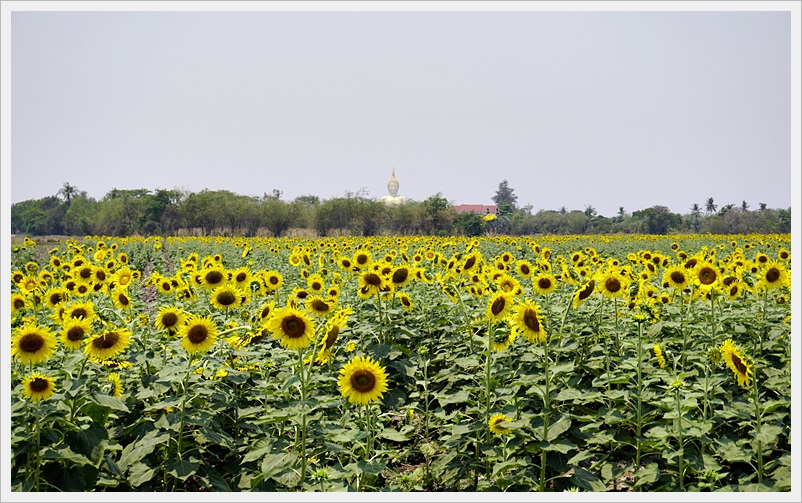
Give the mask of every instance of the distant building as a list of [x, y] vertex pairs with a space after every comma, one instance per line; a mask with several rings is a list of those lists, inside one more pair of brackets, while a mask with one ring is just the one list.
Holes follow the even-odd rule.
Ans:
[[461, 204], [453, 207], [459, 213], [475, 213], [483, 215], [490, 214], [498, 215], [498, 206], [496, 205], [463, 204]]

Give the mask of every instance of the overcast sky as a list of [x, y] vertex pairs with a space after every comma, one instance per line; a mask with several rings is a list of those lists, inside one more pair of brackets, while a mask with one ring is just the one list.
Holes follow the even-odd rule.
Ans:
[[716, 203], [784, 208], [791, 206], [791, 23], [789, 12], [17, 12], [11, 18], [11, 202], [54, 195], [66, 181], [98, 199], [112, 189], [222, 189], [255, 197], [281, 189], [285, 201], [309, 193], [326, 199], [365, 189], [371, 197], [382, 197], [393, 165], [400, 183], [400, 194], [419, 201], [439, 192], [454, 203], [489, 204], [503, 178], [515, 190], [519, 205], [542, 209], [583, 209], [590, 204], [607, 217], [660, 204], [682, 214], [712, 196]]

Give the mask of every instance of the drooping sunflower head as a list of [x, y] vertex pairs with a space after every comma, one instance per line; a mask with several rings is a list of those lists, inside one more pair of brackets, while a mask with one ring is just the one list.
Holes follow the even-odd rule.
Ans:
[[305, 306], [308, 312], [317, 317], [324, 317], [330, 314], [333, 310], [334, 304], [331, 300], [325, 299], [318, 295], [310, 296], [305, 300]]
[[22, 388], [22, 394], [31, 401], [36, 402], [48, 399], [54, 395], [56, 390], [56, 383], [55, 379], [40, 373], [34, 373], [23, 379]]
[[596, 283], [594, 279], [591, 279], [586, 282], [579, 288], [575, 292], [573, 296], [573, 308], [575, 309], [583, 302], [592, 295], [595, 289]]
[[48, 327], [42, 327], [35, 323], [28, 323], [16, 329], [13, 334], [11, 340], [12, 345], [11, 354], [14, 360], [18, 360], [22, 364], [34, 364], [46, 361], [54, 353], [57, 346], [57, 342], [55, 336]]
[[178, 334], [181, 339], [181, 344], [188, 353], [193, 354], [206, 352], [213, 346], [217, 339], [218, 328], [211, 318], [198, 315], [191, 315], [187, 319], [183, 326], [180, 327]]
[[369, 357], [355, 356], [341, 369], [338, 384], [342, 395], [348, 399], [351, 404], [364, 405], [381, 400], [383, 393], [388, 390], [387, 375], [385, 368], [380, 366], [378, 362]]
[[721, 353], [727, 365], [733, 372], [739, 386], [743, 388], [749, 388], [752, 374], [752, 369], [745, 359], [739, 347], [734, 344], [731, 339], [726, 339], [721, 346]]

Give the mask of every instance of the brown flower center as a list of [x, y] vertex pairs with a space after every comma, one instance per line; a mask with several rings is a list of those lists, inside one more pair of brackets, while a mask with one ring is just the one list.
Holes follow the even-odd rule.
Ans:
[[527, 309], [524, 314], [523, 319], [524, 323], [526, 327], [535, 332], [540, 332], [540, 325], [537, 316], [536, 312], [532, 309]]
[[188, 332], [187, 336], [191, 343], [195, 344], [199, 344], [206, 340], [209, 334], [208, 329], [203, 325], [199, 324], [191, 327]]
[[119, 333], [112, 331], [110, 331], [93, 340], [93, 346], [98, 349], [108, 349], [112, 348], [116, 345], [120, 338]]
[[777, 268], [773, 267], [767, 271], [765, 276], [767, 281], [771, 283], [776, 282], [780, 277], [780, 272]]
[[392, 283], [400, 284], [406, 281], [409, 275], [409, 270], [406, 268], [400, 268], [393, 273], [392, 278]]
[[306, 327], [304, 320], [294, 315], [290, 315], [282, 318], [281, 326], [284, 333], [291, 338], [296, 338], [300, 337], [304, 334]]
[[216, 297], [218, 303], [224, 306], [229, 306], [233, 304], [237, 301], [237, 297], [232, 292], [228, 291], [224, 291], [219, 293]]
[[331, 348], [335, 343], [337, 339], [339, 334], [339, 330], [340, 330], [338, 325], [334, 325], [331, 330], [327, 333], [327, 337], [326, 339], [325, 346], [327, 350]]
[[316, 311], [321, 312], [328, 312], [330, 308], [329, 304], [328, 304], [320, 299], [314, 299], [311, 304], [312, 308]]
[[368, 273], [364, 276], [364, 280], [367, 285], [376, 286], [381, 286], [381, 279], [377, 274], [373, 273]]
[[732, 361], [738, 372], [743, 375], [746, 375], [747, 369], [746, 365], [743, 363], [739, 356], [733, 353], [732, 356]]
[[493, 302], [491, 306], [491, 311], [493, 315], [499, 315], [504, 309], [506, 305], [506, 299], [503, 297], [497, 297]]
[[214, 270], [206, 273], [205, 277], [206, 281], [210, 284], [215, 284], [221, 282], [224, 278], [223, 274], [219, 271]]
[[605, 282], [605, 288], [611, 293], [617, 293], [621, 289], [621, 285], [620, 281], [616, 278], [608, 278]]
[[83, 327], [79, 326], [72, 326], [67, 332], [66, 336], [69, 341], [74, 342], [80, 341], [84, 337], [85, 333]]
[[681, 284], [685, 282], [685, 277], [683, 273], [679, 271], [673, 271], [670, 275], [670, 279], [676, 284]]
[[698, 276], [699, 280], [702, 284], [707, 285], [712, 284], [716, 279], [717, 275], [716, 271], [709, 267], [703, 267], [699, 272]]
[[591, 295], [594, 290], [595, 286], [595, 282], [594, 280], [590, 280], [584, 289], [579, 293], [578, 298], [579, 300], [583, 300], [587, 298]]
[[45, 340], [39, 333], [33, 333], [24, 335], [20, 340], [19, 345], [23, 351], [30, 353], [35, 353], [41, 349], [45, 344]]
[[31, 391], [36, 392], [41, 392], [46, 391], [49, 387], [49, 382], [45, 379], [37, 377], [32, 380], [29, 385]]
[[161, 319], [161, 323], [166, 327], [171, 327], [176, 324], [178, 320], [178, 316], [172, 312], [168, 312], [163, 315]]
[[350, 381], [352, 388], [361, 393], [366, 393], [371, 391], [375, 388], [376, 378], [371, 372], [365, 370], [361, 370], [354, 373], [351, 377]]

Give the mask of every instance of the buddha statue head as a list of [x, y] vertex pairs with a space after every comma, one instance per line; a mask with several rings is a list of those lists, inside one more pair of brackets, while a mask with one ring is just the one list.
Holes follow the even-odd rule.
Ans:
[[398, 180], [395, 175], [394, 166], [392, 169], [392, 174], [390, 178], [387, 183], [387, 187], [388, 191], [391, 196], [396, 197], [398, 193], [398, 190], [400, 185]]

